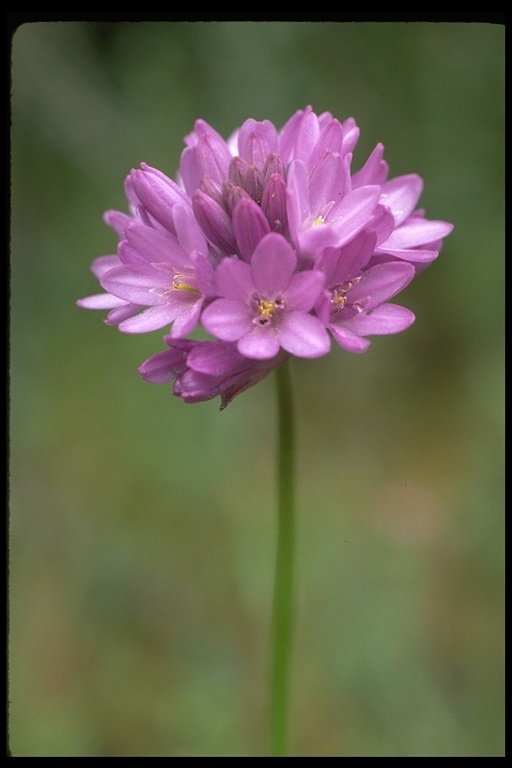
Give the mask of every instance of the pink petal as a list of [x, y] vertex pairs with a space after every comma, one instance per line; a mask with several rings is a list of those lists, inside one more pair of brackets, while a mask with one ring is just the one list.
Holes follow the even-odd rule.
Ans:
[[343, 158], [337, 154], [328, 153], [321, 158], [311, 174], [310, 183], [310, 209], [313, 213], [322, 211], [326, 204], [333, 200], [338, 205], [347, 190], [347, 182], [349, 183], [349, 176], [346, 165]]
[[[326, 152], [342, 154], [343, 140], [344, 134], [342, 124], [336, 119], [330, 119], [324, 128], [321, 125], [321, 133], [315, 147], [312, 159], [313, 164]], [[319, 117], [319, 123], [323, 122]]]
[[122, 212], [115, 210], [109, 210], [104, 213], [103, 218], [106, 224], [114, 230], [120, 238], [124, 238], [124, 230], [127, 225], [134, 220], [132, 217]]
[[130, 303], [125, 303], [121, 306], [113, 309], [108, 315], [104, 322], [108, 325], [117, 325], [126, 319], [136, 314], [142, 310], [144, 306]]
[[397, 225], [403, 222], [414, 209], [423, 189], [423, 180], [417, 174], [411, 174], [398, 177], [382, 184], [382, 193], [379, 201], [391, 209]]
[[350, 290], [350, 302], [354, 303], [365, 298], [371, 297], [365, 306], [365, 312], [390, 299], [408, 285], [415, 275], [415, 270], [413, 266], [405, 262], [390, 262], [385, 264], [379, 264], [370, 268], [367, 272], [363, 273], [361, 280]]
[[240, 364], [241, 358], [238, 352], [235, 344], [224, 342], [205, 342], [200, 345], [196, 346], [189, 354], [187, 361], [190, 367], [197, 372], [215, 376], [225, 375], [227, 371]]
[[293, 311], [284, 315], [278, 327], [279, 339], [283, 348], [288, 352], [299, 357], [314, 358], [327, 354], [330, 348], [330, 338], [324, 326], [320, 320], [312, 315]]
[[259, 292], [264, 296], [268, 298], [274, 297], [281, 293], [287, 288], [297, 263], [297, 259], [291, 247], [284, 237], [275, 233], [269, 233], [258, 244], [251, 259], [251, 273], [254, 284]]
[[388, 303], [380, 306], [368, 313], [363, 312], [351, 319], [344, 322], [343, 325], [346, 329], [363, 336], [370, 335], [383, 335], [396, 333], [405, 330], [414, 322], [415, 318], [414, 314], [406, 308]]
[[264, 213], [258, 204], [251, 199], [243, 199], [235, 206], [232, 217], [233, 229], [241, 257], [248, 263], [258, 243], [266, 234], [270, 233], [270, 227]]
[[293, 275], [288, 286], [285, 293], [286, 303], [287, 307], [292, 310], [299, 310], [303, 312], [309, 312], [314, 306], [323, 289], [325, 281], [325, 274], [319, 270], [307, 270]]
[[101, 310], [110, 309], [126, 305], [126, 301], [110, 294], [111, 293], [102, 293], [83, 298], [76, 302], [77, 306], [87, 309]]
[[190, 268], [190, 262], [184, 250], [178, 242], [176, 238], [171, 235], [141, 224], [130, 224], [125, 231], [127, 240], [146, 260], [150, 264], [154, 265], [161, 268], [165, 265], [174, 267], [178, 270]]
[[311, 111], [311, 107], [310, 106], [303, 110], [298, 110], [285, 124], [279, 133], [279, 151], [285, 163], [289, 163], [294, 157], [294, 149], [301, 123], [306, 112]]
[[428, 245], [444, 238], [453, 230], [453, 225], [443, 221], [429, 220], [422, 218], [412, 216], [405, 223], [395, 229], [388, 239], [380, 246], [387, 251], [397, 249], [408, 249]]
[[392, 248], [388, 249], [384, 247], [378, 247], [375, 253], [378, 254], [390, 256], [411, 262], [423, 264], [424, 263], [428, 263], [436, 259], [438, 255], [438, 250], [410, 249], [400, 249]]
[[332, 221], [328, 218], [328, 223], [333, 225], [336, 229], [338, 240], [338, 246], [344, 245], [356, 235], [369, 223], [374, 212], [380, 195], [380, 187], [376, 185], [357, 188], [345, 196], [336, 210], [336, 218]]
[[361, 337], [341, 326], [333, 325], [330, 326], [330, 330], [336, 342], [343, 348], [352, 353], [362, 353], [366, 351], [370, 345], [370, 341]]
[[204, 236], [193, 214], [192, 208], [188, 205], [183, 205], [177, 204], [173, 209], [173, 217], [177, 235], [180, 244], [187, 254], [194, 250], [203, 253], [207, 253], [207, 244]]
[[387, 162], [383, 160], [384, 147], [380, 142], [370, 155], [363, 167], [352, 176], [352, 189], [371, 184], [382, 184], [386, 179], [388, 171], [388, 166]]
[[252, 315], [248, 306], [240, 301], [220, 298], [216, 300], [203, 311], [202, 318], [202, 324], [207, 331], [217, 337], [225, 341], [236, 341], [246, 334], [253, 328]]
[[161, 224], [171, 232], [175, 232], [172, 210], [175, 204], [183, 201], [183, 192], [176, 184], [159, 173], [154, 173], [152, 169], [146, 171], [132, 171], [131, 180], [135, 191], [140, 201], [150, 214]]
[[227, 176], [230, 159], [232, 158], [231, 153], [223, 139], [219, 135], [212, 131], [201, 137], [198, 143], [196, 150], [200, 167], [203, 175], [207, 175], [220, 185]]
[[119, 330], [125, 333], [134, 334], [150, 332], [160, 329], [170, 324], [174, 319], [176, 315], [176, 306], [167, 305], [163, 305], [150, 307], [137, 315], [119, 323]]
[[300, 228], [303, 222], [310, 216], [309, 193], [309, 173], [305, 164], [295, 159], [290, 165], [288, 169], [287, 182], [287, 214], [290, 231], [293, 240], [298, 245], [297, 239]]
[[237, 348], [240, 353], [246, 357], [253, 359], [269, 359], [274, 357], [279, 352], [280, 346], [279, 340], [274, 327], [270, 326], [263, 327], [259, 325], [252, 325], [250, 332], [238, 341]]
[[320, 129], [317, 115], [312, 111], [305, 111], [302, 120], [300, 124], [295, 145], [295, 154], [294, 156], [306, 162], [310, 160], [314, 149], [320, 136]]
[[143, 379], [152, 383], [165, 383], [171, 381], [174, 377], [174, 367], [176, 363], [176, 358], [182, 358], [184, 353], [178, 353], [174, 350], [167, 350], [153, 356], [142, 364], [138, 370]]
[[240, 301], [248, 301], [255, 291], [255, 287], [252, 279], [250, 266], [244, 262], [228, 257], [221, 261], [215, 272], [215, 280], [218, 294], [227, 299], [234, 299]]
[[164, 279], [157, 282], [155, 275], [160, 276], [155, 270], [148, 274], [137, 273], [126, 267], [118, 267], [108, 272], [101, 280], [102, 287], [114, 295], [129, 302], [149, 306], [159, 304], [165, 301], [162, 294], [170, 288], [168, 276], [164, 274]]
[[108, 256], [97, 257], [93, 262], [91, 266], [91, 270], [94, 275], [99, 279], [109, 270], [122, 265], [120, 258], [116, 255], [106, 255]]
[[[238, 154], [248, 160], [250, 164], [255, 164], [262, 167], [267, 156], [272, 153], [277, 152], [278, 138], [277, 131], [274, 125], [268, 119], [261, 122], [252, 119], [248, 119], [242, 125], [238, 133]], [[254, 133], [259, 134], [263, 140], [264, 157], [260, 158], [252, 158], [250, 151], [250, 146], [247, 146], [250, 138]]]
[[192, 332], [197, 325], [204, 299], [202, 297], [194, 302], [184, 303], [180, 305], [176, 304], [175, 307], [176, 312], [170, 334], [171, 338], [181, 338]]

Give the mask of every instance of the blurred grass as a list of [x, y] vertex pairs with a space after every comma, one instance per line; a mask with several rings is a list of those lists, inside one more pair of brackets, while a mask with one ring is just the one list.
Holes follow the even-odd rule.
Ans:
[[298, 755], [496, 756], [504, 754], [503, 631], [504, 28], [490, 24], [254, 23], [70, 23], [26, 23], [13, 36], [11, 161], [9, 747], [15, 756], [265, 755], [268, 642], [274, 544], [274, 395], [272, 378], [241, 396], [222, 414], [214, 402], [187, 407], [162, 388], [140, 381], [136, 366], [163, 347], [160, 333], [131, 338], [103, 325], [100, 314], [77, 310], [74, 301], [97, 290], [88, 270], [91, 259], [115, 248], [115, 237], [100, 221], [105, 208], [125, 208], [122, 183], [127, 172], [143, 160], [174, 175], [185, 135], [200, 116], [226, 136], [247, 117], [269, 118], [278, 126], [305, 104], [357, 121], [362, 131], [353, 166], [357, 168], [378, 141], [383, 141], [392, 176], [416, 171], [426, 179], [422, 202], [429, 216], [456, 224], [438, 261], [408, 288], [402, 301], [417, 314], [417, 323], [402, 336], [375, 339], [368, 354], [354, 357], [337, 348], [321, 361], [294, 361], [300, 443], [299, 609], [294, 670], [295, 748]]

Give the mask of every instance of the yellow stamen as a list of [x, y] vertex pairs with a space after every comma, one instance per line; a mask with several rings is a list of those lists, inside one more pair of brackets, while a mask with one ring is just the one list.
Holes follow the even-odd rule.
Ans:
[[260, 319], [266, 320], [272, 318], [275, 310], [276, 306], [275, 302], [271, 300], [259, 300], [258, 305], [260, 315]]
[[173, 279], [172, 288], [173, 290], [193, 292], [199, 294], [200, 292], [195, 288], [188, 283], [183, 280], [183, 276], [179, 274], [176, 274]]
[[335, 290], [331, 299], [331, 303], [335, 305], [336, 307], [340, 309], [344, 307], [348, 298], [344, 295], [339, 295]]

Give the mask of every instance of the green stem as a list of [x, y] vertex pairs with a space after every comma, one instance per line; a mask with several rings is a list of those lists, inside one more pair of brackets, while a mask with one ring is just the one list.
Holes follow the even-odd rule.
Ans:
[[271, 694], [270, 706], [271, 752], [272, 756], [284, 756], [288, 755], [290, 736], [290, 686], [291, 658], [294, 610], [294, 594], [295, 506], [295, 432], [289, 363], [276, 369], [279, 435], [277, 464], [278, 470], [278, 526], [274, 592], [272, 638]]

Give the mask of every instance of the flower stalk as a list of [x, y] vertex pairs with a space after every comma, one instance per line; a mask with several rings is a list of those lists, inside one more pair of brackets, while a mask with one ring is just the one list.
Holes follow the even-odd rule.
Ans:
[[285, 364], [276, 369], [278, 420], [277, 470], [278, 512], [277, 548], [276, 555], [272, 631], [271, 686], [270, 709], [270, 746], [272, 756], [285, 756], [289, 754], [290, 745], [291, 671], [294, 619], [295, 503], [296, 464], [295, 451], [295, 428], [289, 364]]

